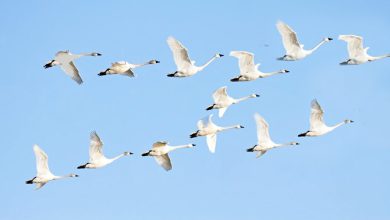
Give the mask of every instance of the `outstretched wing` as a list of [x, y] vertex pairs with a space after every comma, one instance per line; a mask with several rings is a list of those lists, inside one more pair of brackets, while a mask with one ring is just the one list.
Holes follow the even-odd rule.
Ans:
[[60, 66], [63, 71], [75, 81], [79, 84], [82, 84], [83, 82], [83, 81], [80, 75], [78, 70], [72, 61], [68, 63], [62, 63]]
[[297, 37], [296, 32], [294, 32], [292, 28], [291, 28], [286, 24], [280, 21], [276, 23], [276, 25], [279, 32], [282, 37], [283, 44], [287, 54], [293, 53], [296, 50], [301, 48], [301, 46], [299, 42]]
[[363, 38], [359, 36], [351, 35], [339, 35], [339, 39], [344, 41], [347, 42], [348, 48], [349, 58], [355, 58], [361, 56], [363, 56], [365, 53], [363, 46]]
[[46, 153], [37, 145], [34, 145], [33, 149], [35, 154], [36, 160], [36, 162], [37, 176], [41, 176], [52, 175], [52, 174], [48, 166], [48, 157]]
[[244, 51], [231, 51], [230, 54], [230, 56], [234, 56], [234, 57], [238, 58], [239, 62], [240, 73], [241, 75], [245, 75], [245, 73], [250, 73], [255, 72], [256, 68], [255, 64], [254, 63], [254, 55], [255, 54]]
[[166, 146], [168, 143], [169, 142], [163, 141], [159, 141], [155, 142], [152, 146], [152, 148], [157, 148]]
[[213, 115], [211, 113], [210, 115], [199, 120], [197, 124], [198, 130], [202, 130], [212, 124], [213, 124], [212, 119]]
[[323, 118], [323, 113], [324, 113], [321, 107], [315, 98], [311, 103], [311, 107], [310, 126], [310, 130], [313, 131], [317, 130], [322, 127], [325, 126]]
[[225, 87], [222, 87], [218, 89], [214, 92], [212, 96], [213, 96], [214, 103], [218, 104], [219, 103], [225, 102], [226, 101], [228, 97], [227, 90], [227, 86], [223, 86]]
[[97, 134], [96, 131], [92, 131], [90, 135], [90, 145], [89, 152], [90, 160], [89, 158], [90, 163], [93, 163], [94, 161], [98, 161], [106, 157], [104, 156], [103, 151], [103, 143], [100, 138]]
[[209, 150], [211, 153], [215, 153], [216, 146], [217, 136], [216, 134], [211, 134], [206, 136], [206, 140]]
[[168, 155], [169, 154], [163, 154], [165, 155], [158, 156], [154, 156], [155, 159], [157, 163], [161, 166], [167, 171], [171, 170], [172, 168], [171, 160], [170, 159]]
[[176, 65], [179, 70], [187, 68], [190, 65], [192, 65], [188, 53], [188, 51], [179, 41], [172, 37], [168, 37], [167, 42], [173, 54], [174, 60], [176, 64]]
[[265, 119], [257, 113], [254, 115], [256, 123], [257, 129], [257, 136], [259, 145], [265, 145], [271, 142], [270, 136], [269, 133], [269, 126]]

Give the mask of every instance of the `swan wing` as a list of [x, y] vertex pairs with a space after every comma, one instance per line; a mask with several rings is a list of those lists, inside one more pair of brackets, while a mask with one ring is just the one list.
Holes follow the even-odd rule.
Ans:
[[350, 58], [354, 58], [365, 55], [365, 52], [363, 46], [363, 38], [359, 36], [351, 35], [341, 35], [340, 34], [339, 39], [344, 41], [347, 42], [348, 52]]
[[256, 155], [256, 158], [258, 158], [265, 154], [267, 151], [265, 150], [260, 150], [262, 151], [258, 151]]
[[221, 103], [225, 103], [223, 102], [227, 101], [228, 97], [227, 90], [227, 86], [223, 86], [225, 87], [222, 87], [218, 89], [214, 92], [212, 96], [213, 96], [214, 103], [218, 104]]
[[167, 171], [171, 170], [172, 168], [171, 160], [170, 159], [168, 155], [169, 154], [163, 154], [165, 155], [155, 156], [154, 157], [157, 163], [161, 166]]
[[213, 124], [212, 120], [212, 116], [213, 116], [211, 113], [210, 115], [203, 118], [199, 120], [197, 124], [198, 130], [204, 130], [202, 129], [206, 128], [212, 124]]
[[90, 159], [88, 160], [92, 163], [96, 161], [98, 161], [106, 157], [104, 156], [103, 151], [103, 143], [100, 138], [96, 132], [97, 131], [93, 131], [90, 135], [90, 142], [89, 153]]
[[78, 70], [72, 61], [68, 63], [62, 63], [60, 66], [63, 71], [75, 81], [79, 84], [82, 84], [83, 82], [83, 81], [80, 75]]
[[134, 77], [135, 76], [134, 72], [130, 69], [126, 70], [128, 71], [123, 72], [122, 76], [123, 75], [131, 77]]
[[35, 190], [37, 190], [43, 187], [46, 183], [42, 182], [38, 183], [35, 183], [35, 187], [36, 185]]
[[270, 143], [271, 141], [269, 133], [269, 126], [265, 119], [257, 113], [254, 115], [257, 129], [257, 137], [259, 145], [262, 145]]
[[46, 153], [37, 145], [34, 145], [33, 149], [35, 154], [36, 160], [37, 177], [38, 176], [43, 176], [52, 175], [52, 174], [48, 166], [48, 157]]
[[158, 141], [156, 142], [152, 145], [152, 148], [157, 148], [164, 147], [169, 143], [165, 141]]
[[219, 111], [218, 114], [219, 117], [222, 118], [228, 107], [223, 107], [225, 108], [221, 108], [217, 111]]
[[324, 126], [325, 125], [323, 119], [323, 113], [324, 113], [321, 107], [315, 98], [311, 103], [311, 108], [310, 125], [310, 130], [313, 131], [317, 130]]
[[168, 37], [167, 42], [173, 54], [174, 60], [176, 64], [176, 65], [179, 70], [184, 69], [191, 65], [191, 60], [188, 54], [188, 51], [179, 41], [172, 37]]
[[215, 153], [216, 146], [217, 136], [216, 134], [211, 134], [206, 136], [206, 140], [209, 150], [211, 153]]
[[299, 49], [301, 49], [301, 45], [298, 40], [296, 33], [293, 29], [286, 24], [280, 21], [276, 23], [276, 25], [279, 32], [282, 38], [283, 44], [287, 54], [293, 53], [295, 51]]
[[254, 63], [254, 54], [249, 52], [243, 51], [231, 51], [230, 54], [230, 56], [234, 56], [235, 57], [239, 60], [239, 66], [241, 75], [242, 74], [255, 72], [256, 68], [255, 64]]

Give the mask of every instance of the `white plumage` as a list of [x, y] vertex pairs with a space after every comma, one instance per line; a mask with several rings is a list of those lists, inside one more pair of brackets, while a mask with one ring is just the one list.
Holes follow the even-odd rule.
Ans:
[[99, 76], [110, 75], [118, 74], [119, 75], [123, 75], [131, 77], [133, 77], [135, 76], [133, 70], [133, 69], [147, 65], [150, 65], [160, 63], [160, 61], [156, 60], [151, 60], [147, 62], [142, 64], [131, 64], [125, 61], [120, 61], [112, 63], [111, 67], [107, 68], [106, 70], [102, 71], [98, 74]]

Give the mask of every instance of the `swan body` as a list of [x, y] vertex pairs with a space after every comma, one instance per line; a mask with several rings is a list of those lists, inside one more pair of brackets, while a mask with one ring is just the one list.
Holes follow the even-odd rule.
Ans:
[[135, 76], [133, 71], [132, 70], [134, 69], [142, 66], [156, 64], [161, 62], [157, 60], [151, 60], [147, 62], [142, 64], [131, 64], [125, 61], [120, 61], [112, 63], [111, 67], [107, 68], [106, 70], [101, 72], [98, 74], [99, 76], [110, 75], [118, 74], [119, 75], [123, 75], [131, 77], [133, 77]]
[[315, 51], [322, 45], [325, 43], [334, 40], [331, 38], [325, 38], [318, 44], [313, 48], [309, 50], [304, 50], [304, 45], [299, 43], [296, 32], [290, 27], [286, 24], [280, 21], [276, 23], [276, 25], [279, 32], [282, 38], [283, 44], [286, 51], [286, 54], [282, 57], [278, 59], [280, 60], [291, 61], [299, 60], [304, 58], [311, 54]]
[[221, 127], [213, 123], [212, 118], [212, 114], [207, 117], [200, 120], [199, 120], [197, 124], [198, 130], [190, 135], [190, 138], [193, 138], [201, 136], [206, 136], [206, 140], [209, 150], [211, 153], [215, 153], [216, 144], [217, 138], [216, 134], [219, 132], [227, 130], [234, 129], [244, 128], [244, 127], [240, 125], [236, 125], [224, 127]]
[[33, 179], [26, 181], [26, 184], [34, 184], [36, 185], [36, 189], [39, 189], [45, 185], [49, 181], [61, 179], [69, 177], [77, 177], [79, 176], [75, 174], [71, 174], [63, 176], [57, 176], [52, 173], [49, 168], [48, 163], [48, 157], [46, 153], [37, 145], [34, 145], [33, 149], [35, 154], [36, 160], [36, 164], [37, 174]]
[[166, 75], [169, 77], [186, 77], [191, 76], [202, 70], [210, 64], [216, 59], [221, 57], [225, 55], [218, 53], [213, 56], [210, 60], [203, 65], [201, 66], [196, 66], [194, 61], [190, 59], [187, 48], [184, 47], [179, 41], [172, 37], [168, 37], [167, 42], [173, 54], [173, 56], [175, 63], [177, 67], [177, 71], [173, 73]]
[[379, 56], [372, 56], [368, 55], [367, 50], [368, 52], [369, 47], [364, 48], [363, 45], [363, 39], [361, 36], [351, 35], [339, 35], [339, 40], [343, 40], [343, 41], [347, 42], [348, 48], [349, 59], [339, 64], [342, 65], [356, 65], [365, 63], [385, 58], [390, 57], [390, 54]]
[[295, 142], [291, 142], [283, 144], [278, 144], [273, 142], [270, 137], [269, 132], [269, 126], [268, 124], [263, 117], [256, 113], [255, 115], [255, 119], [257, 127], [257, 135], [258, 143], [254, 147], [247, 149], [247, 152], [257, 152], [256, 158], [257, 156], [257, 158], [261, 156], [267, 152], [267, 151], [278, 147], [285, 146], [292, 146], [299, 145], [299, 143]]
[[245, 81], [251, 81], [255, 80], [259, 78], [263, 78], [282, 73], [288, 73], [289, 71], [285, 69], [273, 72], [268, 73], [264, 73], [262, 72], [258, 69], [260, 65], [261, 64], [255, 64], [254, 61], [254, 54], [249, 52], [243, 51], [230, 51], [230, 56], [236, 57], [239, 61], [239, 63], [240, 75], [230, 80], [230, 81], [234, 82]]
[[328, 133], [332, 131], [338, 127], [353, 122], [352, 120], [347, 119], [333, 126], [327, 126], [324, 121], [323, 119], [323, 115], [324, 113], [321, 107], [315, 98], [311, 103], [311, 108], [310, 125], [310, 129], [306, 132], [298, 135], [298, 137], [313, 136], [320, 136]]
[[125, 152], [113, 158], [106, 158], [104, 154], [103, 153], [103, 143], [100, 138], [94, 130], [90, 135], [89, 160], [89, 162], [83, 165], [78, 166], [77, 169], [83, 169], [87, 168], [91, 169], [100, 168], [105, 166], [124, 156], [128, 156], [128, 155], [134, 154], [130, 152]]
[[252, 98], [258, 97], [260, 96], [256, 94], [252, 94], [248, 96], [237, 99], [230, 97], [227, 93], [227, 87], [225, 86], [216, 90], [213, 94], [213, 96], [214, 104], [205, 109], [207, 110], [218, 109], [219, 111], [219, 117], [223, 117], [224, 114], [227, 109], [230, 105], [236, 104], [245, 100]]
[[142, 156], [153, 156], [158, 164], [163, 167], [166, 171], [168, 171], [172, 169], [172, 165], [168, 153], [174, 150], [182, 148], [191, 148], [195, 146], [195, 144], [189, 144], [185, 145], [173, 146], [168, 145], [168, 142], [164, 141], [158, 141], [153, 144], [152, 149], [147, 152], [142, 154]]
[[79, 73], [79, 72], [74, 63], [74, 60], [84, 56], [101, 56], [101, 54], [96, 52], [90, 53], [72, 54], [71, 52], [67, 51], [60, 51], [56, 53], [55, 58], [46, 64], [44, 66], [45, 69], [55, 66], [59, 65], [64, 72], [69, 76], [76, 82], [79, 84], [83, 84], [83, 81]]

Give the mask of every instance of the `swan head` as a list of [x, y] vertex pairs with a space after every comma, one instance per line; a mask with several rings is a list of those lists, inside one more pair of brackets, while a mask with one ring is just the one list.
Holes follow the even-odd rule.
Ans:
[[259, 97], [261, 96], [257, 94], [252, 94], [251, 96], [252, 98]]
[[284, 73], [289, 73], [290, 71], [286, 69], [283, 69], [279, 72]]
[[126, 156], [134, 154], [131, 152], [124, 152], [123, 155]]
[[328, 38], [324, 38], [324, 41], [327, 42], [332, 41], [334, 39], [332, 38], [326, 37]]
[[95, 52], [91, 53], [91, 56], [102, 56], [102, 54], [100, 53]]
[[345, 120], [344, 121], [345, 124], [352, 123], [355, 121], [347, 119]]
[[218, 58], [225, 56], [222, 54], [218, 53], [214, 56]]
[[290, 142], [290, 145], [294, 146], [299, 145], [301, 145], [297, 142]]
[[156, 64], [161, 62], [157, 60], [156, 60], [151, 60], [147, 63], [150, 64]]
[[240, 129], [240, 128], [244, 128], [244, 126], [240, 125], [236, 125], [235, 128]]
[[187, 144], [188, 148], [192, 148], [197, 145], [195, 144], [188, 144], [188, 146]]
[[79, 177], [79, 175], [75, 174], [69, 174], [69, 177]]

